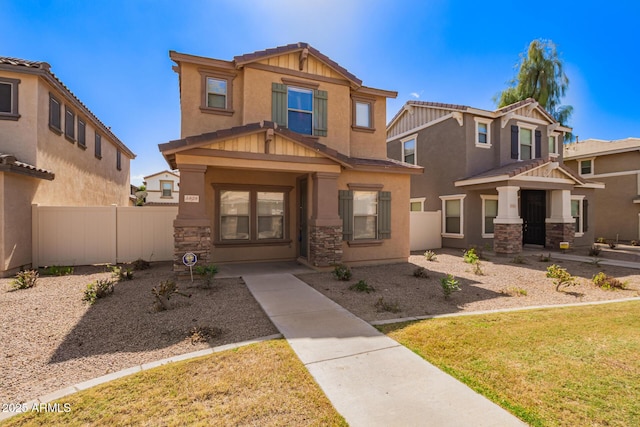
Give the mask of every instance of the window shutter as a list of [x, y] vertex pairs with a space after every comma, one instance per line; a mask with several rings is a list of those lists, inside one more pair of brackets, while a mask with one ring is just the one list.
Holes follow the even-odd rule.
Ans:
[[273, 82], [272, 85], [272, 121], [276, 123], [278, 126], [285, 127], [287, 126], [287, 86], [283, 84]]
[[327, 136], [327, 103], [328, 95], [327, 91], [319, 90], [314, 90], [314, 123], [313, 136]]
[[349, 190], [339, 190], [339, 215], [342, 219], [343, 224], [342, 228], [343, 240], [345, 241], [349, 241], [353, 239], [353, 192]]
[[391, 192], [385, 191], [380, 191], [378, 199], [378, 210], [379, 208], [378, 217], [378, 239], [391, 239]]
[[587, 232], [588, 230], [588, 201], [589, 200], [585, 199], [583, 201], [583, 232]]
[[542, 135], [540, 130], [536, 130], [535, 133], [535, 158], [540, 158], [542, 157], [541, 150], [541, 139]]
[[519, 155], [519, 147], [518, 130], [518, 126], [512, 124], [511, 129], [511, 159], [518, 159]]

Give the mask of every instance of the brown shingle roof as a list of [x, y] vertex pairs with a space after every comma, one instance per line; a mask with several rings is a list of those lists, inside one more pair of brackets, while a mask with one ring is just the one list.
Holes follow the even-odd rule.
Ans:
[[236, 56], [234, 58], [236, 65], [242, 65], [260, 60], [264, 58], [302, 50], [306, 48], [310, 53], [329, 65], [339, 73], [358, 86], [362, 86], [362, 81], [343, 67], [307, 43], [303, 42], [299, 42], [297, 43], [285, 45]]
[[4, 57], [0, 56], [0, 66], [4, 65], [19, 68], [25, 68], [37, 70], [45, 76], [51, 79], [54, 84], [58, 84], [61, 88], [65, 92], [84, 109], [86, 114], [96, 123], [100, 126], [102, 131], [109, 135], [110, 138], [132, 158], [137, 156], [121, 141], [113, 133], [110, 128], [105, 125], [54, 73], [50, 69], [50, 65], [46, 62], [41, 62], [9, 57]]
[[16, 157], [10, 154], [0, 153], [0, 172], [12, 172], [48, 180], [54, 180], [55, 174], [51, 171], [45, 170], [23, 162], [17, 161]]

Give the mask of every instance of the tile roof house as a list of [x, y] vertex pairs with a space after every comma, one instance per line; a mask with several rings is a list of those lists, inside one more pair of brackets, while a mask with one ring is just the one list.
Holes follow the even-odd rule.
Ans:
[[[297, 43], [238, 56], [230, 61], [170, 52], [180, 83], [181, 139], [159, 145], [160, 150], [172, 169], [180, 169], [181, 192], [175, 230], [176, 261], [186, 252], [194, 252], [205, 262], [296, 260], [315, 266], [327, 266], [342, 262], [354, 264], [406, 260], [409, 254], [409, 214], [405, 207], [409, 201], [409, 176], [422, 173], [422, 167], [387, 159], [385, 142], [386, 98], [397, 96], [396, 92], [363, 86], [360, 79], [307, 43]], [[185, 268], [177, 262], [176, 269]]]
[[441, 211], [442, 218], [441, 237], [444, 246], [461, 248], [490, 245], [499, 253], [519, 253], [524, 243], [557, 249], [560, 242], [567, 241], [574, 245], [589, 245], [593, 238], [592, 224], [594, 219], [589, 208], [595, 189], [603, 186], [578, 175], [563, 164], [562, 147], [564, 135], [571, 130], [561, 125], [532, 98], [492, 111], [460, 105], [417, 101], [408, 101], [387, 126], [388, 157], [425, 167], [425, 174], [411, 177], [411, 210]]
[[616, 241], [620, 240], [625, 241], [640, 240], [640, 138], [628, 138], [619, 140], [610, 141], [590, 139], [564, 145], [564, 157], [565, 165], [576, 174], [584, 178], [603, 182], [606, 186], [604, 190], [596, 192], [596, 200], [594, 208], [596, 215], [594, 231], [596, 238], [603, 237], [608, 240]]
[[144, 206], [155, 205], [160, 205], [162, 206], [173, 205], [177, 206], [180, 194], [179, 186], [180, 180], [180, 176], [179, 171], [173, 171], [165, 170], [144, 177], [145, 192], [148, 193], [146, 194]]
[[113, 204], [128, 205], [129, 183], [129, 163], [135, 156], [51, 71], [48, 63], [5, 57], [0, 57], [0, 275], [9, 275], [31, 263], [31, 204], [54, 206], [104, 206]]

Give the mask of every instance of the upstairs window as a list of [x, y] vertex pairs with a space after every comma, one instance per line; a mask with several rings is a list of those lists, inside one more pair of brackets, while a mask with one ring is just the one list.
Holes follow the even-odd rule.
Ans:
[[528, 160], [533, 158], [533, 152], [532, 129], [520, 129], [520, 160]]
[[558, 150], [557, 137], [556, 135], [552, 135], [548, 137], [549, 153], [550, 154], [559, 154]]
[[102, 158], [101, 151], [101, 135], [97, 133], [95, 135], [95, 146], [94, 153], [96, 158], [100, 159]]
[[327, 136], [327, 116], [328, 92], [312, 88], [319, 85], [308, 84], [309, 88], [300, 87], [307, 83], [283, 78], [282, 81], [287, 82], [291, 82], [300, 84], [300, 86], [290, 86], [286, 84], [276, 83], [272, 83], [272, 121], [280, 126], [301, 134], [317, 136]]
[[406, 163], [413, 164], [417, 164], [416, 150], [416, 142], [417, 138], [416, 134], [411, 136], [402, 140], [401, 139], [402, 149], [402, 160]]
[[74, 112], [65, 106], [65, 137], [71, 141], [75, 141], [75, 116]]
[[289, 86], [287, 96], [287, 127], [291, 130], [303, 134], [312, 135], [313, 125], [313, 90], [290, 87]]
[[18, 111], [18, 84], [21, 80], [5, 78], [0, 78], [0, 120], [18, 120], [19, 116]]
[[121, 170], [122, 169], [121, 158], [121, 152], [118, 148], [116, 155], [116, 162], [117, 170]]
[[164, 198], [170, 198], [172, 197], [173, 183], [172, 181], [161, 181], [161, 191], [162, 193], [161, 197]]
[[585, 160], [581, 160], [579, 161], [580, 169], [580, 175], [591, 175], [594, 173], [593, 170], [593, 159], [587, 159]]
[[511, 125], [511, 158], [515, 160], [529, 160], [541, 157], [542, 152], [541, 147], [542, 134], [540, 130], [536, 130], [534, 125], [526, 123], [518, 123], [518, 125]]
[[49, 103], [49, 125], [51, 129], [60, 134], [62, 132], [61, 125], [61, 103], [54, 96], [50, 94]]
[[211, 78], [207, 78], [207, 95], [206, 93], [207, 101], [206, 106], [212, 108], [227, 109], [227, 81], [218, 79]]
[[475, 136], [475, 145], [482, 148], [487, 148], [491, 147], [490, 127], [491, 121], [489, 120], [478, 118], [474, 118], [476, 127]]
[[236, 74], [215, 70], [200, 70], [202, 90], [200, 110], [205, 113], [230, 116], [234, 113], [233, 108], [233, 80]]
[[371, 132], [375, 130], [374, 126], [373, 107], [375, 100], [358, 96], [352, 96], [352, 130], [358, 131]]

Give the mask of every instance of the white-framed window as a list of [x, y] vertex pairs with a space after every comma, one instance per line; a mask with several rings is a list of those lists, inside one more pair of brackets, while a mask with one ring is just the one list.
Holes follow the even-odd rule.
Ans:
[[18, 120], [19, 116], [18, 111], [18, 85], [21, 80], [0, 77], [0, 120]]
[[492, 144], [491, 143], [491, 131], [490, 127], [492, 121], [486, 119], [475, 117], [475, 146], [483, 148], [490, 148]]
[[549, 154], [552, 155], [557, 155], [559, 154], [558, 147], [558, 134], [554, 133], [548, 137], [548, 144]]
[[494, 220], [497, 216], [498, 212], [498, 195], [481, 195], [482, 205], [482, 238], [494, 238]]
[[443, 227], [442, 236], [444, 237], [457, 238], [463, 238], [464, 236], [463, 229], [464, 231], [464, 199], [467, 195], [450, 195], [446, 196], [440, 196], [442, 203], [442, 229]]
[[579, 174], [582, 176], [590, 176], [594, 174], [594, 159], [592, 158], [590, 159], [584, 159], [579, 161]]
[[575, 237], [582, 237], [584, 233], [585, 226], [584, 221], [584, 203], [585, 195], [577, 195], [575, 196], [571, 196], [571, 214], [575, 221]]
[[206, 79], [206, 107], [223, 109], [227, 109], [227, 91], [228, 87], [227, 80], [213, 78], [208, 76]]
[[417, 134], [408, 137], [401, 140], [402, 150], [402, 160], [406, 163], [417, 165]]
[[355, 126], [365, 128], [372, 128], [371, 106], [371, 102], [367, 102], [355, 101]]
[[313, 134], [313, 90], [294, 87], [287, 87], [287, 127], [291, 130], [302, 134], [311, 135]]
[[420, 212], [424, 211], [424, 204], [426, 200], [426, 198], [422, 197], [424, 198], [411, 198], [410, 201], [410, 211], [415, 212]]
[[378, 191], [353, 191], [353, 210], [354, 220], [353, 222], [354, 240], [365, 239], [377, 239], [378, 221]]
[[172, 198], [173, 186], [173, 182], [171, 181], [160, 181], [161, 188], [162, 198]]
[[528, 160], [536, 158], [535, 145], [534, 141], [535, 133], [535, 126], [530, 127], [520, 124], [519, 125], [519, 160]]

